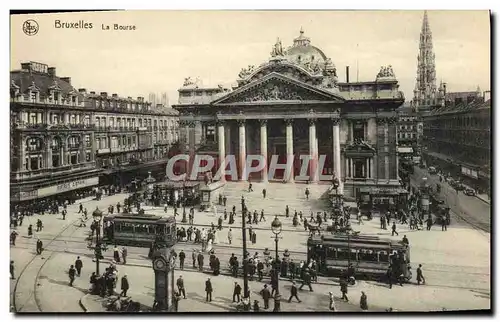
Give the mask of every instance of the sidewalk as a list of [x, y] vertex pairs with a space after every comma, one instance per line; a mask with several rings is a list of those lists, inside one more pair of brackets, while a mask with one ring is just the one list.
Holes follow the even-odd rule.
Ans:
[[491, 203], [490, 199], [489, 199], [487, 194], [477, 194], [476, 197], [486, 203], [490, 205], [491, 205]]

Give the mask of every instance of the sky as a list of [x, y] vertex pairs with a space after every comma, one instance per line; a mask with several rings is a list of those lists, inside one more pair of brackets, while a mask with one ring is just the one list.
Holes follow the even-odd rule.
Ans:
[[[251, 65], [259, 65], [269, 59], [272, 46], [278, 37], [282, 40], [284, 48], [290, 46], [302, 27], [313, 46], [320, 48], [336, 64], [339, 81], [345, 81], [345, 67], [350, 66], [351, 81], [370, 81], [374, 80], [382, 65], [391, 65], [408, 102], [412, 99], [415, 82], [419, 39], [424, 11], [124, 11], [120, 12], [96, 12], [11, 16], [11, 70], [20, 68], [20, 62], [35, 61], [56, 67], [57, 77], [71, 77], [74, 88], [85, 88], [89, 91], [116, 93], [120, 96], [147, 97], [149, 93], [167, 92], [171, 105], [178, 101], [178, 91], [186, 77], [200, 78], [205, 86], [221, 84], [228, 86], [235, 82], [241, 69]], [[476, 90], [479, 85], [482, 91], [490, 89], [490, 17], [488, 11], [427, 11], [433, 38], [438, 86], [440, 79], [447, 83], [448, 92]], [[56, 21], [77, 23], [81, 21], [92, 23], [93, 29], [67, 29], [55, 28]], [[39, 32], [33, 36], [24, 35], [22, 25], [26, 19], [34, 19], [39, 25]], [[114, 24], [135, 26], [136, 30], [112, 31]], [[102, 25], [109, 25], [111, 30], [103, 30]]]

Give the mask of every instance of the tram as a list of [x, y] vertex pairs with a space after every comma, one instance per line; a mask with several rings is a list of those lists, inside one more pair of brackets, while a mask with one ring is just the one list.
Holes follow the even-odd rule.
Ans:
[[385, 275], [390, 265], [398, 275], [403, 275], [405, 281], [409, 281], [412, 277], [410, 262], [410, 246], [387, 238], [381, 238], [372, 236], [354, 235], [342, 234], [314, 236], [309, 238], [307, 244], [308, 250], [307, 252], [308, 260], [315, 259], [318, 264], [319, 272], [327, 276], [340, 276], [342, 271], [346, 271], [350, 264], [354, 267], [356, 278], [362, 277], [369, 279], [379, 279]]
[[108, 215], [104, 217], [103, 230], [103, 237], [105, 242], [109, 244], [148, 247], [159, 237], [165, 242], [167, 247], [171, 247], [176, 244], [177, 240], [176, 221], [174, 216], [167, 217], [163, 217], [147, 214], [127, 214], [124, 213], [120, 214]]

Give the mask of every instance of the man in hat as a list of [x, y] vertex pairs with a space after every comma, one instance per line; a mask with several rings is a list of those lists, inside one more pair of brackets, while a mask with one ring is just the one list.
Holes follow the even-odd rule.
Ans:
[[263, 289], [260, 292], [261, 296], [262, 295], [264, 303], [264, 309], [268, 309], [269, 307], [269, 299], [271, 298], [271, 294], [268, 288], [268, 286], [269, 285], [265, 284]]
[[211, 302], [212, 300], [212, 294], [213, 290], [212, 285], [210, 278], [209, 277], [205, 283], [206, 299], [207, 302]]
[[234, 282], [233, 297], [233, 302], [235, 302], [239, 303], [241, 299], [241, 293], [242, 289], [238, 282]]
[[129, 288], [129, 284], [128, 279], [126, 273], [121, 279], [121, 288], [122, 292], [120, 294], [121, 297], [122, 295], [126, 297], [127, 296], [127, 292]]
[[298, 297], [298, 291], [296, 285], [294, 281], [292, 281], [291, 292], [291, 294], [288, 301], [290, 303], [293, 297], [295, 297], [300, 304], [301, 300]]
[[181, 274], [177, 280], [176, 284], [178, 288], [179, 295], [181, 295], [182, 294], [184, 299], [186, 299], [186, 295], [185, 291], [184, 282], [182, 275]]

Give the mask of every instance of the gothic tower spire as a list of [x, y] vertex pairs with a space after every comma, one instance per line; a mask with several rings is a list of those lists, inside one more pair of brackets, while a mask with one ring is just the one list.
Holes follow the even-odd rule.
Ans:
[[427, 13], [425, 10], [424, 14], [420, 36], [419, 47], [419, 53], [417, 59], [417, 70], [416, 85], [415, 85], [413, 102], [416, 107], [435, 105], [437, 99], [436, 94], [437, 88], [436, 83], [435, 56], [433, 51], [432, 34], [429, 24]]

